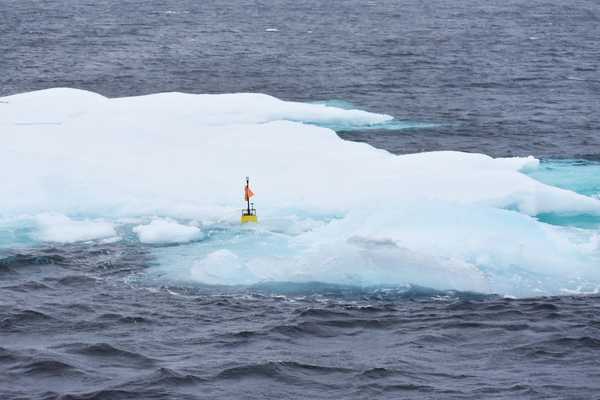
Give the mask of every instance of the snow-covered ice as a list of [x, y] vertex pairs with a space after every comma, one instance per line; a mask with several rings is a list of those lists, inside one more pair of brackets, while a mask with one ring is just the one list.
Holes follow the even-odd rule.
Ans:
[[[600, 217], [600, 200], [541, 183], [524, 173], [538, 168], [539, 161], [532, 157], [494, 158], [485, 155], [455, 152], [433, 152], [398, 156], [363, 143], [344, 141], [332, 130], [319, 126], [346, 125], [367, 126], [392, 120], [391, 116], [318, 104], [287, 102], [262, 94], [199, 95], [172, 93], [112, 99], [86, 91], [58, 88], [0, 98], [0, 180], [3, 192], [0, 198], [0, 219], [19, 220], [14, 216], [27, 215], [37, 217], [31, 240], [68, 242], [116, 236], [115, 230], [128, 218], [156, 219], [131, 227], [143, 243], [194, 243], [156, 251], [177, 278], [224, 284], [248, 284], [273, 280], [312, 280], [363, 285], [411, 283], [440, 288], [523, 294], [546, 290], [549, 294], [578, 283], [600, 284], [596, 231], [566, 226], [553, 226], [538, 221], [539, 214]], [[241, 229], [238, 225], [244, 176], [251, 176], [261, 223], [254, 228]], [[197, 219], [204, 227], [219, 227], [232, 234], [224, 239], [198, 241], [204, 230], [184, 222]]]
[[184, 243], [200, 239], [203, 235], [201, 230], [199, 227], [181, 224], [167, 219], [153, 219], [149, 224], [135, 226], [133, 230], [137, 235], [141, 243], [155, 244], [160, 243]]

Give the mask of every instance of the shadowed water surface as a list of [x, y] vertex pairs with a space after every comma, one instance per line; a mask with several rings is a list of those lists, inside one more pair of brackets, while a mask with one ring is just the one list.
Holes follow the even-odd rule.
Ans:
[[600, 389], [600, 300], [596, 297], [558, 297], [514, 300], [466, 293], [438, 292], [418, 288], [390, 289], [361, 289], [312, 284], [279, 285], [223, 289], [204, 286], [188, 287], [129, 284], [126, 277], [143, 272], [146, 251], [142, 246], [110, 245], [71, 245], [19, 253], [2, 259], [0, 270], [0, 357], [1, 362], [0, 393], [3, 398], [65, 399], [174, 398], [233, 398], [244, 394], [244, 398], [483, 398], [584, 398]]

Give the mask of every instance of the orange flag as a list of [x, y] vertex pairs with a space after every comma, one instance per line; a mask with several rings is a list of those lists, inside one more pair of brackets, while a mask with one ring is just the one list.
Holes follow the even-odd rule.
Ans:
[[245, 190], [245, 195], [244, 197], [245, 201], [249, 201], [249, 200], [254, 194], [251, 190], [248, 185], [246, 185]]

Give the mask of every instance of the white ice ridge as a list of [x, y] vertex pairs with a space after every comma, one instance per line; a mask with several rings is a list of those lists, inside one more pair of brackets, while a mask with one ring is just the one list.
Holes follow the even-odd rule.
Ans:
[[355, 109], [350, 110], [318, 104], [284, 101], [268, 95], [251, 93], [221, 94], [202, 94], [164, 93], [135, 97], [110, 99], [92, 92], [65, 88], [55, 88], [10, 96], [2, 98], [3, 106], [0, 110], [0, 125], [58, 125], [81, 118], [86, 119], [98, 118], [102, 119], [108, 115], [114, 120], [129, 121], [131, 117], [152, 115], [154, 121], [175, 126], [183, 124], [205, 125], [227, 125], [245, 123], [257, 124], [280, 120], [284, 120], [327, 125], [330, 126], [339, 124], [365, 126], [391, 121], [394, 117]]
[[[168, 218], [237, 227], [244, 176], [251, 176], [262, 229], [282, 232], [281, 221], [292, 215], [326, 215], [332, 217], [287, 228], [295, 253], [278, 266], [269, 264], [269, 254], [254, 256], [231, 249], [233, 241], [213, 250], [221, 251], [203, 261], [189, 260], [188, 267], [195, 265], [195, 277], [206, 275], [201, 267], [238, 258], [240, 267], [248, 269], [243, 282], [285, 278], [372, 283], [400, 283], [402, 277], [459, 288], [486, 285], [492, 290], [503, 285], [490, 281], [490, 272], [517, 265], [530, 274], [553, 271], [565, 278], [570, 265], [589, 272], [598, 260], [585, 231], [573, 233], [571, 228], [552, 228], [532, 218], [540, 214], [600, 215], [600, 200], [540, 183], [522, 172], [538, 166], [533, 157], [497, 159], [481, 154], [436, 152], [397, 156], [362, 143], [343, 141], [332, 130], [302, 123], [343, 124], [369, 124], [389, 120], [390, 116], [313, 104], [288, 102], [260, 94], [199, 95], [172, 93], [113, 99], [75, 89], [52, 89], [0, 98], [0, 185], [0, 219], [23, 214], [55, 213], [116, 220], [123, 217]], [[137, 232], [141, 241], [188, 241], [189, 236], [150, 224]], [[57, 236], [43, 234], [45, 228], [40, 228], [40, 238], [54, 241]], [[388, 239], [396, 248], [371, 245]], [[209, 270], [212, 283], [221, 275]], [[368, 264], [376, 269], [369, 273], [362, 266]], [[222, 270], [223, 284], [231, 276]], [[424, 264], [434, 268], [425, 274]]]
[[153, 219], [150, 223], [143, 225], [139, 225], [133, 228], [133, 230], [137, 235], [140, 241], [140, 242], [149, 244], [166, 243], [185, 243], [202, 238], [203, 234], [200, 228], [196, 226], [184, 225], [168, 219]]

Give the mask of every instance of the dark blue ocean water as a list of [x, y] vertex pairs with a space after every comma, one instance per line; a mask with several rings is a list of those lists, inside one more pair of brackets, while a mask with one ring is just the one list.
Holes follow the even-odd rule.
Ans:
[[[511, 299], [466, 293], [434, 292], [424, 289], [348, 288], [314, 284], [241, 288], [179, 287], [175, 285], [144, 284], [128, 278], [141, 274], [153, 262], [149, 247], [122, 243], [15, 249], [0, 261], [0, 399], [265, 399], [398, 398], [431, 399], [597, 399], [600, 388], [600, 298], [593, 296]], [[600, 2], [591, 0], [423, 1], [232, 1], [226, 2], [176, 1], [46, 1], [0, 0], [0, 96], [56, 86], [76, 87], [115, 97], [166, 91], [202, 93], [259, 92], [290, 100], [350, 102], [360, 109], [391, 114], [399, 120], [436, 126], [399, 130], [338, 132], [345, 139], [365, 142], [398, 153], [445, 149], [487, 153], [493, 156], [527, 155], [555, 159], [600, 160]]]

